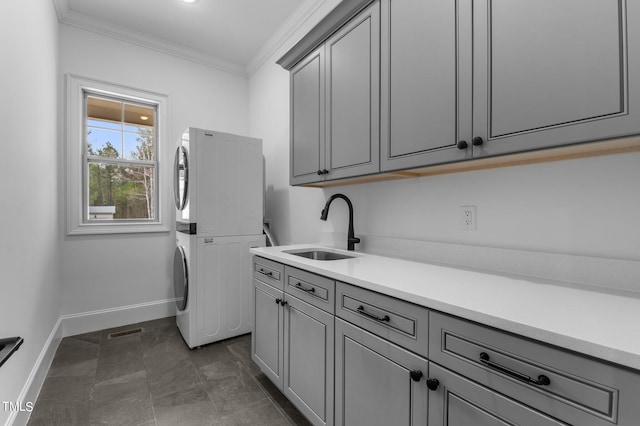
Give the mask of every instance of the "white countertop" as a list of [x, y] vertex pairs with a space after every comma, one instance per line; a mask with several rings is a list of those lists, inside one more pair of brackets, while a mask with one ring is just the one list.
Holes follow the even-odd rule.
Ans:
[[[514, 275], [506, 275], [392, 258], [362, 253], [337, 250], [316, 244], [251, 248], [253, 254], [427, 307], [588, 355], [635, 369], [640, 371], [640, 298], [589, 290], [561, 283]], [[317, 261], [283, 252], [285, 251], [321, 247], [358, 256], [350, 259], [326, 261]]]

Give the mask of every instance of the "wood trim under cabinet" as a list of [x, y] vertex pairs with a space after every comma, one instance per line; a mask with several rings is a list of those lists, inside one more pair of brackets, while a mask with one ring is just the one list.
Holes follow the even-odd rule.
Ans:
[[496, 168], [565, 160], [640, 151], [640, 136], [593, 142], [540, 150], [464, 161], [419, 168], [389, 172], [331, 181], [319, 182], [302, 186], [323, 188], [375, 182], [419, 177]]

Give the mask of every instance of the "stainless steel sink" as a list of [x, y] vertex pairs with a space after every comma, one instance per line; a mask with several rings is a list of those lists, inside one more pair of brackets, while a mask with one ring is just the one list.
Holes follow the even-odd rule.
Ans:
[[314, 260], [319, 260], [323, 261], [336, 260], [347, 259], [357, 257], [353, 256], [326, 250], [314, 250], [298, 251], [283, 251], [286, 253]]

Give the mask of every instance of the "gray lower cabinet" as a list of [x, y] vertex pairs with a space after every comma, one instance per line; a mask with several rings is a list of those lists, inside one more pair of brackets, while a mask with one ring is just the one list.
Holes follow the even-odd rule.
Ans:
[[429, 393], [429, 426], [503, 426], [508, 425], [531, 426], [567, 426], [567, 424], [545, 415], [513, 400], [503, 395], [480, 385], [464, 377], [443, 368], [434, 363], [430, 363], [430, 374], [438, 379], [438, 388]]
[[335, 407], [335, 424], [341, 426], [363, 426], [386, 425], [402, 426], [419, 425], [423, 426], [427, 424], [427, 392], [426, 381], [428, 374], [428, 364], [427, 360], [397, 346], [343, 320], [336, 317]]
[[[636, 426], [640, 417], [638, 398], [640, 394], [640, 375], [589, 357], [510, 334], [472, 322], [431, 311], [429, 318], [430, 323], [429, 340], [429, 358], [433, 366], [437, 364], [447, 368], [441, 377], [432, 367], [430, 374], [440, 380], [448, 370], [466, 377], [464, 381], [451, 379], [440, 398], [446, 402], [450, 400], [449, 392], [453, 392], [455, 402], [458, 393], [470, 388], [469, 381], [477, 382], [480, 389], [485, 388], [485, 393], [503, 395], [530, 408], [526, 410], [509, 411], [510, 404], [497, 397], [476, 403], [480, 417], [488, 414], [510, 416], [514, 424], [569, 424], [579, 426], [605, 426], [613, 424], [629, 426]], [[544, 413], [562, 423], [550, 423], [546, 420], [531, 420], [530, 410], [540, 413]]]
[[333, 425], [333, 409], [334, 333], [334, 316], [298, 299], [287, 295], [284, 310], [284, 379], [283, 392], [296, 407], [315, 425]]
[[[254, 331], [252, 335], [252, 358], [262, 371], [305, 416], [315, 425], [333, 426], [334, 412], [334, 315], [314, 305], [324, 306], [327, 298], [333, 301], [335, 283], [331, 280], [254, 256]], [[287, 292], [284, 288], [306, 294], [304, 290], [313, 289], [313, 294], [309, 296], [309, 303]]]
[[579, 426], [637, 426], [640, 418], [640, 373], [632, 370], [436, 311], [366, 289], [264, 259], [254, 257], [255, 330], [252, 337], [252, 358], [293, 404], [315, 425], [365, 426], [490, 426], [509, 425], [532, 426], [568, 425]]
[[277, 386], [282, 390], [284, 363], [283, 345], [284, 337], [284, 323], [283, 310], [280, 304], [284, 296], [284, 292], [254, 278], [253, 282], [254, 296], [254, 331], [252, 335], [252, 359], [261, 369], [266, 376]]
[[290, 150], [291, 168], [290, 183], [294, 185], [325, 181], [379, 172], [379, 66], [380, 45], [379, 3], [375, 2], [359, 14], [293, 67], [290, 72]]

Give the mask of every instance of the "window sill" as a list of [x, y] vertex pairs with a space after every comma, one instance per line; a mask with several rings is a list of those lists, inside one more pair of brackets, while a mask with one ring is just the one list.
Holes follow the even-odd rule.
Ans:
[[98, 235], [121, 234], [152, 233], [159, 233], [170, 232], [171, 228], [164, 224], [140, 224], [136, 223], [126, 224], [120, 224], [104, 223], [102, 224], [82, 224], [68, 230], [67, 235], [71, 236], [84, 235]]

